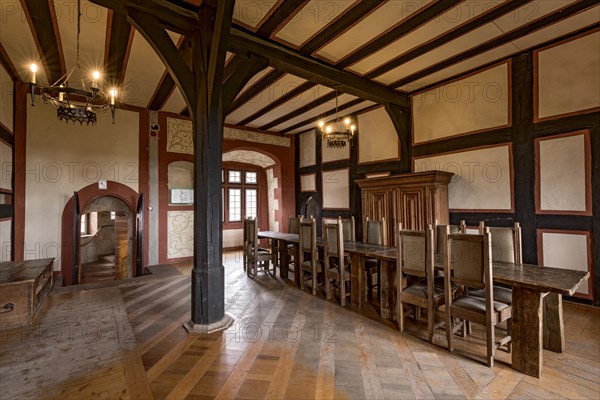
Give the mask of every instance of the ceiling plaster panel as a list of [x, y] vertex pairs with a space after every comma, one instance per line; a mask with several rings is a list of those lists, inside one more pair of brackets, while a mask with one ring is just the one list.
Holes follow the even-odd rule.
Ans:
[[291, 74], [287, 74], [268, 87], [245, 104], [228, 115], [227, 122], [234, 124], [250, 115], [263, 108], [283, 95], [294, 89], [307, 81]]
[[[352, 114], [353, 113], [358, 112], [372, 106], [376, 105], [376, 103], [371, 101], [365, 101], [358, 104], [343, 111], [344, 115]], [[296, 134], [307, 130], [313, 128], [314, 130], [316, 123], [311, 123], [301, 127], [289, 132], [291, 134]]]
[[275, 0], [263, 0], [259, 1], [253, 0], [236, 0], [233, 13], [233, 20], [244, 25], [255, 29], [259, 24], [269, 13], [271, 9], [278, 2]]
[[45, 72], [42, 65], [41, 58], [36, 45], [24, 11], [19, 1], [2, 1], [1, 7], [0, 34], [0, 41], [7, 53], [14, 66], [17, 70], [21, 79], [25, 82], [29, 82], [31, 79], [30, 65], [35, 62], [38, 66], [37, 79], [38, 84], [44, 85], [48, 83]]
[[342, 58], [359, 48], [375, 37], [383, 33], [405, 19], [431, 2], [431, 0], [419, 2], [412, 0], [398, 0], [394, 1], [390, 1], [382, 5], [376, 10], [338, 37], [318, 51], [317, 55], [333, 63], [337, 62]]
[[274, 109], [248, 124], [251, 127], [260, 127], [289, 113], [311, 102], [324, 95], [333, 91], [331, 88], [321, 85], [317, 85], [309, 90], [302, 93], [298, 96]]
[[175, 87], [167, 100], [161, 109], [161, 111], [169, 112], [174, 113], [180, 113], [186, 106], [186, 104], [182, 94], [178, 87]]
[[[319, 116], [328, 112], [335, 109], [336, 105], [335, 99], [333, 99], [293, 118], [288, 120], [283, 123], [276, 126], [271, 129], [275, 131], [279, 131], [307, 119]], [[338, 101], [340, 106], [353, 100], [357, 99], [357, 97], [352, 95], [346, 94], [340, 94], [338, 97]], [[344, 115], [348, 112], [345, 110], [339, 111], [340, 115]]]
[[243, 93], [255, 84], [260, 81], [263, 77], [275, 69], [271, 67], [268, 67], [260, 71], [251, 78], [236, 97], [236, 98], [243, 94]]
[[354, 5], [355, 2], [348, 0], [327, 1], [319, 0], [312, 0], [307, 3], [290, 21], [280, 29], [275, 36], [278, 39], [299, 47], [328, 24], [332, 22], [338, 17], [343, 14], [345, 10]]
[[[81, 16], [79, 70], [77, 68], [77, 2], [72, 0], [55, 0], [54, 3], [58, 26], [60, 34], [67, 73], [74, 71], [69, 80], [71, 86], [81, 87], [82, 78], [86, 86], [91, 84], [91, 75], [94, 70], [103, 71], [105, 43], [108, 9], [89, 2], [85, 0], [81, 1]], [[109, 89], [101, 86], [105, 92]]]
[[392, 59], [437, 37], [449, 31], [454, 29], [494, 7], [507, 1], [493, 0], [495, 1], [477, 2], [467, 1], [461, 3], [440, 16], [434, 19], [378, 51], [351, 66], [349, 69], [360, 74], [364, 74], [376, 68]]
[[122, 101], [128, 104], [143, 107], [147, 107], [156, 88], [165, 70], [163, 63], [153, 49], [138, 31], [135, 31], [129, 58], [126, 69], [122, 92]]

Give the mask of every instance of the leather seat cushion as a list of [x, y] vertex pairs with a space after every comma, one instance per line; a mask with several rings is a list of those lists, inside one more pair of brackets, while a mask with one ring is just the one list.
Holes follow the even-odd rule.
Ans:
[[[306, 271], [312, 271], [312, 266], [311, 261], [305, 261], [302, 265], [303, 269]], [[317, 272], [320, 272], [322, 269], [320, 261], [317, 261], [316, 264], [317, 269], [316, 267]]]
[[[485, 313], [486, 309], [486, 304], [484, 298], [475, 297], [467, 295], [464, 295], [453, 301], [451, 307], [454, 308], [460, 308], [482, 313]], [[494, 311], [499, 312], [511, 306], [501, 302], [494, 301]]]
[[[427, 286], [420, 284], [414, 284], [402, 290], [402, 293], [420, 297], [425, 298], [427, 297]], [[444, 295], [444, 289], [434, 288], [434, 298], [443, 297]]]
[[[493, 286], [493, 293], [494, 301], [498, 301], [507, 304], [512, 304], [512, 289], [498, 286]], [[469, 292], [469, 295], [474, 297], [485, 298], [485, 289], [479, 289]]]

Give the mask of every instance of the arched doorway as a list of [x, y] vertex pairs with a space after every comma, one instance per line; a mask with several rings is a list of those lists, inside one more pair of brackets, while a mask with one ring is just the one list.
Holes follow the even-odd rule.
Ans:
[[[61, 270], [65, 285], [79, 284], [80, 269], [82, 258], [81, 245], [86, 243], [81, 242], [82, 222], [81, 215], [87, 215], [93, 212], [114, 212], [115, 219], [119, 216], [121, 220], [121, 232], [125, 231], [124, 226], [127, 225], [127, 245], [116, 250], [122, 253], [123, 262], [131, 263], [131, 267], [127, 267], [127, 277], [141, 275], [144, 264], [143, 249], [143, 196], [124, 184], [112, 181], [108, 181], [105, 189], [100, 189], [97, 183], [89, 185], [74, 193], [63, 209], [61, 232]], [[93, 254], [86, 254], [86, 257], [93, 256]], [[123, 220], [127, 215], [127, 223]], [[112, 207], [115, 210], [107, 210]], [[94, 253], [90, 248], [89, 252]], [[122, 271], [121, 276], [125, 277]]]

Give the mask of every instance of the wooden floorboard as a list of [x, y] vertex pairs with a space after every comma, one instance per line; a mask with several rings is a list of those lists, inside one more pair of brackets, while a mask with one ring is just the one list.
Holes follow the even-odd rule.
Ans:
[[[2, 331], [0, 351], [0, 387], [3, 398], [19, 399], [36, 398], [85, 399], [89, 398], [126, 399], [279, 399], [333, 398], [346, 399], [600, 399], [600, 309], [564, 301], [566, 351], [561, 354], [544, 351], [544, 375], [538, 380], [510, 369], [510, 354], [498, 351], [496, 365], [491, 369], [472, 357], [478, 354], [482, 360], [485, 348], [482, 331], [477, 329], [467, 340], [457, 337], [455, 353], [446, 351], [444, 331], [435, 332], [433, 346], [416, 333], [417, 326], [408, 324], [406, 333], [400, 334], [393, 323], [380, 320], [374, 307], [355, 310], [295, 288], [291, 282], [263, 274], [251, 280], [242, 269], [240, 253], [227, 253], [225, 260], [225, 309], [236, 321], [227, 331], [206, 335], [189, 335], [181, 325], [190, 318], [191, 265], [154, 267], [152, 278], [145, 277], [134, 280], [67, 288], [53, 293], [38, 318], [49, 339], [32, 332], [26, 335], [19, 331]], [[75, 334], [75, 338], [51, 336], [51, 327], [78, 327], [86, 327], [86, 335]]]

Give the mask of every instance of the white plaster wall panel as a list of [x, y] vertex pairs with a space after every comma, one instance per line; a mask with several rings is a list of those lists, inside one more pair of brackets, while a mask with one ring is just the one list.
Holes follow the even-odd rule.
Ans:
[[586, 166], [586, 146], [584, 134], [580, 135], [539, 141], [539, 164], [540, 206], [541, 210], [586, 211], [586, 189], [587, 185]]
[[222, 161], [227, 162], [225, 161], [245, 163], [259, 166], [263, 168], [267, 168], [275, 164], [275, 161], [270, 157], [264, 154], [255, 151], [245, 150], [233, 150], [223, 154]]
[[343, 14], [346, 9], [352, 6], [356, 2], [349, 0], [333, 0], [329, 1], [315, 0], [311, 0], [285, 25], [278, 31], [275, 37], [298, 47], [328, 24], [332, 22], [338, 17]]
[[147, 107], [156, 89], [165, 70], [165, 66], [152, 48], [140, 33], [135, 31], [125, 73], [121, 96], [120, 100], [128, 104], [146, 108]]
[[416, 2], [412, 0], [398, 0], [385, 3], [363, 19], [355, 24], [348, 30], [318, 51], [318, 55], [332, 62], [337, 62], [343, 57], [359, 48], [368, 42], [368, 40], [381, 34], [394, 26], [429, 4], [431, 0]]
[[8, 145], [2, 141], [0, 141], [0, 189], [12, 190], [12, 177], [13, 165], [12, 148]]
[[167, 185], [169, 189], [178, 188], [180, 189], [185, 188], [194, 188], [193, 174], [194, 175], [193, 167], [194, 167], [193, 163], [186, 161], [175, 161], [168, 164], [168, 181]]
[[507, 62], [487, 70], [413, 96], [412, 101], [414, 142], [419, 143], [471, 132], [509, 125], [510, 120], [509, 107], [510, 94], [509, 85], [509, 70]]
[[233, 14], [233, 19], [236, 21], [253, 28], [256, 28], [259, 24], [269, 13], [270, 9], [278, 2], [275, 0], [262, 1], [250, 0], [235, 0], [235, 4]]
[[351, 66], [351, 70], [360, 74], [364, 74], [385, 63], [390, 60], [390, 54], [400, 55], [456, 28], [495, 6], [505, 2], [508, 0], [498, 1], [491, 1], [482, 2], [463, 2], [450, 9], [439, 17], [434, 19], [400, 38], [394, 42]]
[[261, 109], [306, 82], [306, 80], [290, 74], [285, 74], [279, 79], [251, 99], [243, 105], [229, 114], [226, 119], [226, 122], [232, 124], [236, 124], [243, 119]]
[[300, 149], [299, 150], [299, 167], [304, 167], [311, 166], [316, 164], [316, 141], [315, 130], [310, 131], [300, 135], [299, 142]]
[[[105, 44], [105, 35], [98, 36], [98, 32], [106, 32], [108, 9], [84, 0], [81, 3], [80, 60], [80, 70], [76, 69], [77, 63], [77, 2], [70, 0], [55, 0], [54, 4], [67, 73], [73, 70], [69, 83], [77, 87], [81, 87], [82, 78], [87, 85], [91, 84], [91, 75], [94, 70], [103, 71]], [[108, 87], [103, 89], [108, 92]]]
[[187, 106], [184, 98], [181, 92], [178, 87], [175, 87], [167, 100], [161, 109], [161, 111], [169, 112], [178, 114]]
[[82, 126], [70, 124], [57, 120], [55, 108], [47, 105], [34, 106], [27, 109], [26, 179], [25, 226], [25, 252], [29, 258], [56, 257], [55, 268], [60, 265], [61, 217], [65, 205], [75, 192], [102, 179], [120, 182], [137, 192], [139, 175], [139, 113], [118, 109], [116, 119], [116, 124], [112, 124], [110, 114], [99, 114], [97, 125], [91, 126]]
[[223, 248], [239, 247], [243, 246], [243, 229], [228, 229], [223, 231], [223, 245], [222, 243]]
[[268, 208], [269, 230], [275, 231], [279, 231], [279, 221], [276, 221], [275, 216], [275, 212], [279, 210], [279, 204], [278, 199], [275, 198], [275, 189], [279, 188], [278, 182], [278, 178], [275, 179], [273, 167], [266, 170], [267, 176], [267, 182], [268, 204]]
[[322, 171], [323, 207], [325, 209], [349, 209], [350, 205], [349, 178], [349, 169], [340, 169], [342, 170]]
[[265, 125], [279, 118], [280, 117], [292, 112], [305, 105], [333, 91], [333, 89], [322, 85], [318, 85], [300, 94], [294, 98], [278, 107], [270, 111], [248, 124], [248, 126], [257, 128]]
[[0, 222], [0, 262], [11, 261], [11, 245], [12, 241], [11, 238], [12, 220], [4, 220]]
[[194, 215], [193, 211], [167, 211], [167, 257], [172, 258], [193, 257], [193, 227]]
[[30, 83], [31, 77], [30, 64], [35, 63], [38, 65], [37, 78], [37, 83], [44, 85], [48, 84], [48, 80], [41, 61], [42, 59], [38, 51], [24, 11], [20, 1], [1, 1], [0, 40], [6, 52], [16, 69], [22, 81]]
[[322, 163], [331, 162], [333, 161], [349, 159], [350, 157], [350, 148], [351, 144], [349, 142], [345, 147], [339, 148], [331, 148], [327, 146], [327, 141], [322, 138], [322, 147], [321, 145], [322, 153]]
[[301, 182], [301, 192], [314, 192], [317, 190], [316, 187], [316, 174], [305, 174], [307, 175], [302, 175], [300, 176]]
[[449, 188], [449, 208], [456, 210], [504, 210], [508, 211], [512, 209], [512, 185], [511, 156], [509, 146], [506, 145], [415, 159], [414, 172], [438, 170], [454, 173]]
[[14, 84], [11, 78], [7, 72], [0, 63], [0, 123], [10, 131], [13, 132], [13, 94]]
[[539, 117], [541, 118], [600, 107], [600, 32], [596, 32], [545, 50], [538, 53], [538, 87]]
[[[354, 113], [359, 112], [376, 105], [376, 103], [369, 101], [363, 101], [356, 105], [348, 108], [344, 110], [346, 114], [350, 115]], [[291, 134], [295, 134], [307, 131], [315, 126], [315, 122], [309, 122], [311, 123], [299, 127], [289, 132]]]
[[[568, 269], [580, 271], [589, 271], [589, 262], [588, 258], [589, 250], [588, 236], [584, 234], [558, 233], [542, 232], [543, 265], [547, 267], [551, 267]], [[577, 293], [590, 294], [587, 280], [578, 287]]]
[[359, 163], [364, 163], [399, 158], [399, 140], [395, 129], [390, 118], [384, 108], [382, 107], [369, 112], [358, 115], [358, 143]]

